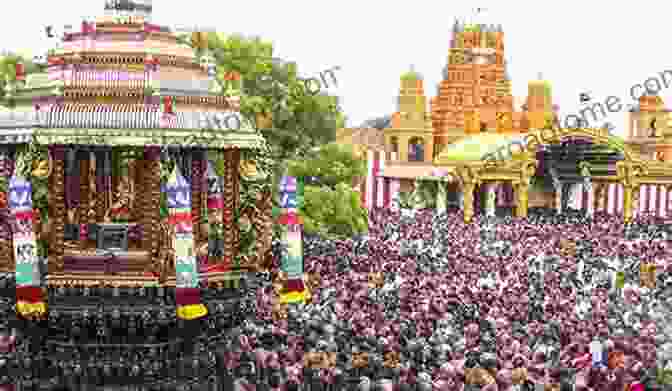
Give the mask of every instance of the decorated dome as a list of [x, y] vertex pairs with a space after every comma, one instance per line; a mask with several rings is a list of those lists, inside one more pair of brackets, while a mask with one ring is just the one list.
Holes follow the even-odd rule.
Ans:
[[[252, 147], [258, 146], [262, 138], [249, 121], [240, 115], [239, 108], [239, 91], [226, 91], [226, 97], [215, 79], [216, 72], [214, 59], [203, 50], [195, 50], [181, 39], [180, 35], [167, 27], [149, 23], [152, 7], [151, 1], [119, 1], [106, 2], [105, 15], [93, 21], [82, 21], [81, 28], [63, 33], [61, 46], [49, 51], [43, 71], [23, 76], [23, 65], [18, 63], [16, 83], [10, 83], [3, 103], [20, 111], [33, 110], [43, 129], [36, 133], [40, 143], [75, 143], [96, 144], [100, 143], [129, 145], [164, 144]], [[195, 33], [202, 40], [208, 39], [205, 33]]]

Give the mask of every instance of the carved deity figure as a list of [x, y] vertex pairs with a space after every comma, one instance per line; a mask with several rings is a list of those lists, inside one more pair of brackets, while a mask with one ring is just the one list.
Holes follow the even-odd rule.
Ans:
[[[110, 222], [113, 217], [127, 221], [130, 219], [130, 212], [133, 206], [135, 197], [135, 191], [134, 193], [135, 184], [130, 174], [122, 177], [119, 182], [115, 194], [115, 201], [108, 210], [105, 216], [105, 222]], [[129, 164], [129, 172], [133, 172], [133, 164], [132, 160]]]

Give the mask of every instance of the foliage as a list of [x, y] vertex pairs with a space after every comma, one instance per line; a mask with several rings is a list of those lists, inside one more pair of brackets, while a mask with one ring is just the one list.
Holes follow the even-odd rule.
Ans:
[[437, 198], [439, 181], [419, 179], [415, 181], [414, 191], [410, 192], [402, 192], [398, 194], [395, 202], [397, 206], [402, 209], [416, 209], [435, 208]]
[[353, 190], [351, 186], [355, 178], [362, 177], [366, 174], [366, 161], [356, 157], [352, 148], [334, 143], [328, 143], [310, 152], [305, 159], [288, 161], [288, 175], [299, 177], [319, 177], [320, 186], [306, 186], [304, 192], [304, 202], [301, 213], [304, 218], [304, 232], [327, 236], [340, 237], [365, 232], [368, 228], [368, 218], [367, 211], [361, 205], [359, 193]]
[[[241, 159], [256, 161], [258, 171], [268, 176], [270, 180], [260, 181], [241, 178], [240, 194], [241, 200], [236, 216], [249, 207], [254, 207], [256, 195], [267, 190], [276, 191], [279, 178], [285, 171], [284, 164], [287, 160], [303, 156], [312, 148], [335, 139], [335, 129], [343, 126], [345, 119], [338, 106], [337, 99], [323, 92], [314, 95], [307, 91], [305, 83], [298, 76], [296, 64], [279, 61], [273, 58], [273, 44], [256, 37], [245, 37], [241, 35], [226, 36], [220, 33], [209, 32], [195, 40], [193, 35], [183, 37], [182, 42], [195, 49], [197, 57], [211, 55], [217, 65], [216, 79], [222, 88], [222, 94], [231, 96], [240, 95], [241, 113], [256, 122], [263, 116], [271, 116], [272, 124], [270, 128], [260, 129], [266, 140], [262, 148], [243, 152]], [[239, 74], [241, 81], [231, 80], [231, 74]], [[219, 161], [217, 170], [221, 171], [223, 161]], [[255, 127], [260, 128], [261, 122]]]
[[[343, 125], [344, 118], [338, 106], [337, 98], [322, 92], [314, 94], [307, 90], [304, 82], [298, 76], [296, 64], [279, 61], [273, 58], [273, 45], [257, 37], [245, 37], [241, 35], [226, 36], [211, 31], [207, 36], [207, 50], [197, 49], [197, 56], [210, 52], [217, 64], [217, 80], [227, 95], [241, 94], [241, 112], [252, 119], [258, 119], [257, 114], [272, 114], [272, 124], [271, 129], [262, 129], [262, 132], [271, 145], [270, 149], [277, 164], [281, 164], [284, 160], [302, 155], [307, 150], [321, 144], [334, 140], [336, 128]], [[226, 79], [232, 72], [241, 75], [242, 84]], [[244, 91], [235, 91], [236, 86]], [[193, 42], [184, 41], [194, 47]]]
[[22, 62], [24, 65], [24, 71], [26, 76], [32, 73], [40, 72], [44, 70], [44, 67], [34, 63], [32, 60], [24, 58], [23, 56], [15, 54], [9, 54], [0, 56], [0, 101], [2, 105], [6, 105], [12, 108], [13, 102], [6, 102], [2, 101], [6, 94], [5, 88], [9, 85], [14, 85], [16, 82], [16, 72], [15, 65]]
[[414, 208], [413, 197], [412, 198], [413, 193], [411, 192], [402, 192], [398, 193], [393, 201], [398, 209], [412, 209]]
[[315, 234], [327, 237], [349, 237], [368, 232], [368, 214], [366, 209], [361, 205], [359, 193], [353, 190], [351, 186], [344, 183], [339, 183], [333, 189], [325, 186], [306, 186], [304, 190], [304, 205], [300, 212], [304, 222], [303, 229], [307, 234]]
[[319, 177], [321, 184], [334, 188], [338, 183], [343, 183], [351, 185], [355, 179], [366, 175], [366, 162], [361, 158], [356, 157], [352, 146], [345, 146], [334, 143], [330, 143], [322, 146], [308, 157], [300, 160], [293, 160], [288, 162], [288, 175], [299, 177]]
[[659, 384], [664, 385], [668, 385], [672, 384], [672, 370], [663, 368], [657, 368], [656, 373], [656, 382]]
[[436, 204], [437, 195], [438, 191], [438, 181], [427, 181], [417, 180], [415, 186], [413, 193], [413, 201], [415, 208], [419, 209], [428, 208], [434, 208]]

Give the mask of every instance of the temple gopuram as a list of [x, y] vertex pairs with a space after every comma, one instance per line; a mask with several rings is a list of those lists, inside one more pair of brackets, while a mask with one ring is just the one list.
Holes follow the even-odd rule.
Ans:
[[0, 365], [0, 384], [13, 384], [28, 390], [67, 386], [70, 390], [133, 385], [156, 386], [163, 390], [209, 383], [216, 389], [231, 389], [226, 381], [234, 375], [222, 370], [223, 346], [229, 341], [227, 331], [244, 319], [254, 299], [254, 277], [261, 256], [240, 257], [239, 216], [246, 215], [256, 230], [259, 253], [270, 249], [272, 209], [268, 198], [259, 197], [258, 211], [240, 211], [240, 179], [264, 180], [244, 153], [260, 148], [265, 141], [254, 124], [239, 113], [240, 96], [223, 94], [216, 81], [212, 57], [198, 55], [169, 28], [150, 23], [152, 1], [118, 1], [107, 5], [104, 18], [82, 22], [81, 29], [65, 31], [61, 46], [51, 51], [41, 71], [25, 75], [23, 64], [17, 64], [1, 104], [9, 109], [0, 112], [0, 279], [2, 330], [16, 334], [16, 344]]
[[551, 83], [540, 77], [528, 83], [528, 94], [521, 107], [515, 107], [505, 57], [504, 32], [501, 25], [478, 23], [467, 24], [456, 20], [453, 27], [447, 63], [435, 97], [427, 99], [421, 74], [412, 69], [401, 76], [397, 110], [381, 126], [340, 129], [337, 133], [337, 142], [353, 145], [359, 154], [369, 157], [369, 175], [361, 196], [369, 207], [395, 208], [402, 196], [407, 195], [412, 199], [432, 193], [432, 198], [416, 202], [417, 206], [459, 211], [467, 222], [476, 214], [510, 214], [524, 218], [529, 207], [546, 207], [558, 210], [577, 209], [589, 214], [599, 210], [622, 215], [626, 221], [640, 213], [652, 213], [667, 217], [670, 185], [672, 150], [672, 120], [660, 97], [647, 92], [640, 98], [637, 107], [628, 113], [630, 119], [624, 138], [611, 134], [608, 128], [587, 128], [586, 113], [599, 113], [601, 103], [589, 102], [580, 115], [573, 115], [569, 124], [560, 122], [558, 105], [553, 104]]

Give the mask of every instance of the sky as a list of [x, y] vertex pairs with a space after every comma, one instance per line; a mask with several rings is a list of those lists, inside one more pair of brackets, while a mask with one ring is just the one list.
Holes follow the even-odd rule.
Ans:
[[[452, 26], [455, 18], [470, 19], [476, 7], [486, 9], [479, 18], [485, 22], [502, 24], [505, 35], [505, 54], [508, 61], [514, 95], [519, 106], [527, 94], [527, 83], [540, 73], [552, 83], [554, 103], [559, 105], [562, 116], [580, 112], [579, 93], [590, 92], [594, 102], [604, 102], [610, 96], [617, 96], [625, 105], [632, 102], [629, 91], [632, 86], [656, 76], [662, 84], [661, 72], [672, 69], [672, 54], [662, 38], [668, 35], [672, 3], [659, 1], [621, 2], [594, 1], [458, 2], [432, 1], [355, 1], [293, 0], [289, 2], [268, 1], [221, 1], [191, 0], [187, 2], [153, 0], [153, 22], [163, 25], [194, 25], [228, 34], [233, 33], [257, 35], [274, 43], [276, 56], [296, 63], [304, 77], [319, 76], [320, 72], [336, 67], [337, 86], [327, 77], [329, 93], [339, 96], [350, 126], [357, 126], [367, 119], [395, 112], [400, 75], [412, 67], [424, 76], [426, 94], [430, 97], [434, 95], [447, 59]], [[59, 2], [40, 0], [24, 0], [12, 3], [15, 18], [7, 17], [0, 27], [0, 49], [43, 51], [53, 45], [44, 32], [44, 26], [53, 25], [58, 30], [65, 24], [79, 25], [82, 18], [103, 15], [104, 0], [70, 0]], [[622, 135], [626, 117], [625, 112], [615, 112], [604, 118], [615, 125], [614, 133]], [[670, 104], [672, 87], [671, 83], [659, 93]], [[600, 126], [604, 121], [590, 125]]]

